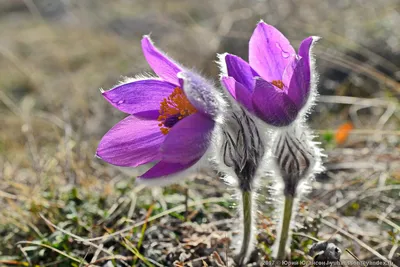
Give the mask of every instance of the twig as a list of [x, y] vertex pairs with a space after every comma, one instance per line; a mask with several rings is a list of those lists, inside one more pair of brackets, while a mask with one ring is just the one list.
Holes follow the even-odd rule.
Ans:
[[365, 266], [359, 258], [353, 253], [348, 249], [344, 250], [349, 254], [355, 259], [359, 262], [364, 266]]

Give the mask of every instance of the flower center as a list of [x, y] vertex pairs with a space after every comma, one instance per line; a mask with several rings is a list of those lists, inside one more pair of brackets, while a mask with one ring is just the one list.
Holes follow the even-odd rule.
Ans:
[[281, 89], [283, 89], [284, 85], [282, 81], [280, 80], [273, 80], [271, 83], [277, 87]]
[[157, 120], [160, 122], [158, 125], [161, 131], [165, 136], [169, 132], [172, 127], [180, 120], [192, 114], [198, 112], [193, 105], [192, 105], [184, 94], [181, 88], [176, 87], [172, 93], [166, 98], [164, 98], [160, 104], [159, 116]]

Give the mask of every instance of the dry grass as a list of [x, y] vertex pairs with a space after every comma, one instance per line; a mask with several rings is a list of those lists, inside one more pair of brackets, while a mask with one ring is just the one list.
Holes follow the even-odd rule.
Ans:
[[[19, 0], [0, 2], [0, 24], [2, 33], [0, 43], [0, 264], [14, 266], [174, 266], [218, 266], [231, 259], [230, 242], [236, 234], [234, 202], [218, 177], [199, 177], [186, 184], [151, 190], [134, 186], [134, 176], [142, 170], [117, 169], [93, 157], [102, 134], [124, 116], [111, 108], [101, 97], [98, 88], [109, 88], [122, 76], [134, 74], [149, 70], [138, 46], [141, 35], [151, 32], [158, 45], [187, 66], [192, 66], [211, 77], [218, 77], [214, 54], [227, 51], [246, 57], [248, 37], [259, 18], [278, 26], [297, 45], [302, 38], [311, 34], [324, 37], [316, 51], [320, 73], [320, 101], [310, 121], [319, 132], [328, 157], [325, 164], [328, 170], [313, 184], [314, 190], [304, 201], [297, 219], [299, 226], [292, 245], [292, 259], [309, 259], [308, 248], [316, 240], [333, 240], [343, 251], [347, 249], [361, 260], [376, 259], [391, 261], [400, 266], [400, 128], [399, 95], [400, 37], [397, 33], [400, 22], [399, 0], [369, 1], [268, 1], [202, 1], [164, 0], [110, 1], [101, 0], [73, 1]], [[272, 208], [266, 192], [260, 192], [258, 254], [253, 257], [254, 263], [269, 259], [271, 245], [275, 237]], [[345, 143], [337, 144], [334, 140], [335, 128], [350, 120], [355, 128]], [[185, 191], [188, 187], [189, 203], [185, 208]], [[354, 259], [349, 253], [343, 252], [342, 259]]]

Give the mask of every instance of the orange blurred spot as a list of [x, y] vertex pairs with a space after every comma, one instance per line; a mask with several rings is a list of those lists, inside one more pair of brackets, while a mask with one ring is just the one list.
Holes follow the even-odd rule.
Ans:
[[337, 144], [343, 144], [347, 139], [350, 133], [353, 129], [354, 128], [352, 124], [352, 123], [347, 122], [339, 126], [335, 134], [335, 139]]

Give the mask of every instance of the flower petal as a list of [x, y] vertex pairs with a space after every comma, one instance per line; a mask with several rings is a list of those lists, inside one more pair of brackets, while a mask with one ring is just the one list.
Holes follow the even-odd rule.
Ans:
[[153, 79], [147, 79], [143, 80], [139, 80], [119, 85], [110, 90], [103, 92], [103, 96], [116, 108], [123, 112], [130, 114], [142, 113], [151, 110], [159, 110], [161, 101], [170, 95], [176, 86], [170, 83], [161, 80]]
[[271, 82], [274, 80], [281, 80], [283, 72], [286, 66], [292, 59], [296, 55], [295, 51], [285, 36], [274, 27], [263, 22], [260, 22], [253, 33], [249, 43], [249, 61], [250, 65], [256, 72], [260, 74], [263, 79]]
[[315, 36], [311, 36], [303, 40], [299, 47], [299, 56], [303, 58], [304, 60], [304, 71], [306, 79], [306, 82], [310, 83], [311, 77], [312, 77], [311, 72], [311, 64], [312, 58], [311, 51], [314, 45], [320, 38], [320, 37]]
[[161, 156], [160, 157], [159, 149], [165, 137], [161, 132], [158, 126], [158, 121], [150, 120], [144, 120], [133, 116], [129, 116], [117, 124], [106, 133], [100, 142], [97, 151], [97, 156], [109, 163], [119, 166], [129, 166], [134, 167], [157, 160], [160, 160]]
[[248, 90], [252, 92], [253, 91], [254, 83], [255, 83], [254, 78], [254, 72], [251, 68], [249, 64], [239, 57], [234, 55], [228, 54], [225, 56], [225, 60], [227, 68], [227, 74], [232, 77], [238, 82], [245, 86]]
[[198, 112], [191, 115], [178, 122], [170, 131], [167, 135], [163, 144], [161, 147], [162, 160], [168, 162], [185, 164], [198, 159], [205, 153], [209, 146], [211, 141], [211, 135], [214, 128], [214, 121], [202, 114]]
[[282, 81], [284, 85], [286, 91], [289, 86], [291, 79], [293, 75], [294, 69], [295, 69], [298, 62], [297, 55], [296, 57], [292, 57], [291, 61], [289, 62], [284, 71], [282, 77]]
[[312, 36], [303, 40], [299, 47], [299, 55], [301, 58], [296, 67], [289, 86], [288, 94], [295, 103], [299, 109], [303, 107], [307, 101], [310, 94], [311, 82], [312, 75], [311, 71], [311, 50], [316, 41], [319, 40], [319, 37]]
[[178, 74], [180, 84], [186, 96], [191, 103], [197, 110], [214, 118], [219, 115], [221, 107], [225, 104], [223, 99], [220, 97], [219, 92], [215, 89], [214, 85], [201, 76], [193, 72], [182, 72]]
[[298, 62], [293, 72], [287, 92], [287, 94], [296, 106], [299, 111], [307, 101], [310, 91], [310, 73], [305, 70], [306, 60], [302, 57]]
[[168, 179], [169, 178], [164, 177], [184, 170], [190, 167], [195, 164], [198, 160], [191, 162], [183, 164], [179, 163], [174, 163], [162, 161], [159, 162], [149, 170], [145, 173], [139, 177], [139, 179], [146, 180], [151, 179], [164, 178]]
[[157, 120], [160, 115], [160, 114], [159, 110], [148, 110], [150, 111], [145, 111], [137, 113], [134, 114], [134, 116], [142, 119], [153, 120]]
[[222, 77], [221, 81], [224, 86], [237, 101], [250, 111], [253, 111], [252, 96], [252, 95], [242, 84], [238, 82], [232, 77]]
[[311, 36], [309, 37], [308, 37], [302, 41], [299, 47], [299, 56], [300, 56], [308, 60], [306, 62], [309, 66], [310, 64], [311, 57], [310, 59], [311, 50], [316, 41], [317, 41], [321, 38], [315, 36]]
[[142, 49], [145, 57], [148, 63], [155, 73], [164, 80], [174, 84], [178, 86], [178, 81], [177, 74], [182, 71], [182, 68], [176, 64], [173, 60], [168, 58], [165, 54], [158, 50], [153, 44], [149, 36], [144, 36], [142, 40]]
[[258, 116], [267, 123], [276, 126], [284, 126], [288, 125], [293, 122], [297, 115], [298, 111], [295, 105], [291, 100], [284, 92], [283, 90], [276, 88], [271, 84], [259, 78], [256, 82], [255, 89], [252, 100], [255, 112], [257, 116]]

